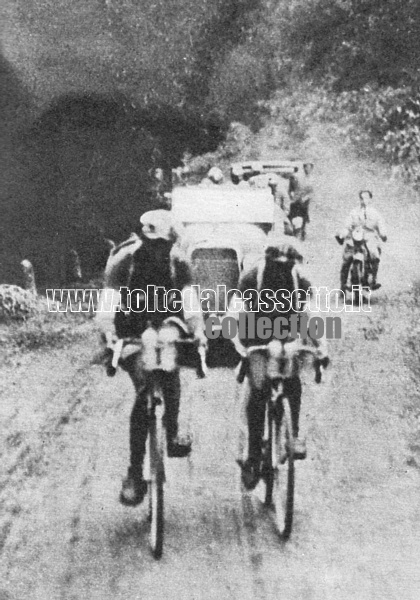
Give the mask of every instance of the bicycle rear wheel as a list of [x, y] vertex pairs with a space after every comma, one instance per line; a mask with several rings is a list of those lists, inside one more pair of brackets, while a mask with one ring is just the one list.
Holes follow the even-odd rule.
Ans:
[[272, 419], [271, 424], [271, 435], [273, 442], [271, 447], [272, 453], [273, 475], [272, 502], [275, 513], [275, 520], [278, 531], [283, 538], [287, 539], [291, 533], [293, 521], [294, 499], [294, 443], [291, 413], [289, 402], [287, 398], [281, 398], [282, 407], [280, 420]]
[[149, 495], [150, 545], [154, 558], [159, 559], [162, 555], [163, 550], [164, 528], [164, 480], [165, 482], [164, 463], [165, 433], [162, 420], [163, 412], [163, 404], [156, 405], [155, 412], [149, 424], [149, 435], [148, 439], [149, 447], [149, 458], [150, 462], [149, 469], [150, 474], [149, 489]]

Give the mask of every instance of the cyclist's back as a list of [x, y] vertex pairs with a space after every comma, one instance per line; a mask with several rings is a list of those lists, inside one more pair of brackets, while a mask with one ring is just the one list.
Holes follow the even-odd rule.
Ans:
[[151, 301], [151, 293], [148, 294], [148, 286], [162, 287], [167, 291], [174, 287], [170, 264], [170, 255], [172, 244], [167, 240], [161, 239], [151, 240], [143, 237], [141, 245], [135, 251], [132, 256], [132, 265], [130, 271], [130, 275], [127, 286], [131, 294], [131, 310], [126, 314], [119, 312], [116, 316], [116, 331], [118, 337], [140, 337], [150, 321], [154, 327], [159, 327], [168, 316], [164, 311], [164, 306], [161, 301], [163, 297], [158, 295], [157, 310], [153, 312], [148, 311], [147, 307], [142, 310], [148, 297]]

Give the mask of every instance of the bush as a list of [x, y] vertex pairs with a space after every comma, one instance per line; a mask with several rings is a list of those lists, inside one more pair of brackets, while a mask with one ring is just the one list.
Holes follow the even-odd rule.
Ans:
[[14, 285], [2, 284], [0, 287], [0, 322], [20, 321], [24, 321], [29, 317], [37, 313], [40, 308], [37, 297], [32, 294], [32, 292], [27, 291], [18, 286]]
[[317, 123], [328, 124], [333, 132], [340, 138], [344, 146], [354, 147], [362, 154], [369, 155], [373, 158], [379, 156], [395, 167], [395, 172], [399, 174], [408, 182], [420, 187], [420, 93], [411, 87], [395, 89], [389, 87], [380, 89], [366, 87], [361, 90], [333, 93], [331, 86], [319, 87], [309, 84], [297, 84], [292, 86], [292, 92], [281, 90], [271, 100], [262, 104], [270, 117], [280, 122], [286, 133], [296, 141], [305, 140], [312, 126]]

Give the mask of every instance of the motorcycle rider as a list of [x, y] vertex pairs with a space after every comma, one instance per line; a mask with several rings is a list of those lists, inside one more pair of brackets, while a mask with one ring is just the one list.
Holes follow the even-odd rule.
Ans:
[[[147, 285], [162, 286], [167, 290], [174, 289], [182, 290], [190, 285], [191, 277], [189, 265], [183, 257], [182, 247], [179, 240], [179, 229], [173, 224], [169, 211], [157, 210], [143, 214], [141, 221], [143, 228], [140, 237], [133, 233], [130, 238], [112, 250], [105, 269], [105, 284], [104, 295], [110, 289], [114, 291], [111, 308], [118, 305], [127, 307], [126, 299], [117, 292], [122, 287], [126, 286], [131, 290], [147, 290]], [[143, 477], [143, 464], [147, 434], [147, 399], [145, 393], [145, 375], [139, 359], [138, 347], [134, 346], [132, 352], [122, 356], [120, 363], [123, 369], [127, 371], [133, 381], [136, 396], [130, 419], [130, 465], [120, 493], [120, 503], [129, 506], [135, 506], [142, 502], [147, 490], [147, 484]], [[158, 311], [152, 312], [116, 311], [105, 310], [97, 313], [97, 319], [103, 342], [128, 337], [139, 338], [151, 323], [157, 330], [170, 314]], [[180, 399], [180, 383], [179, 370], [165, 372], [162, 377], [162, 384], [165, 400], [165, 415], [167, 438], [167, 451], [169, 457], [185, 457], [191, 452], [191, 443], [178, 437], [178, 418]], [[191, 313], [184, 309], [184, 319], [190, 332], [205, 346], [206, 342], [201, 312], [197, 311], [198, 299], [196, 299], [197, 306], [191, 306]]]
[[[298, 249], [298, 245], [287, 241], [283, 237], [271, 239], [262, 258], [244, 271], [240, 278], [238, 288], [242, 293], [246, 290], [287, 290], [291, 292], [295, 289], [309, 290], [311, 286], [302, 269], [302, 255]], [[256, 487], [261, 475], [260, 469], [265, 410], [265, 398], [270, 392], [271, 382], [266, 376], [269, 363], [267, 358], [258, 361], [257, 369], [261, 375], [256, 378], [248, 377], [250, 387], [247, 399], [246, 411], [248, 426], [248, 459], [239, 462], [242, 470], [242, 480], [246, 489], [250, 490]], [[284, 393], [288, 397], [291, 407], [295, 453], [295, 459], [306, 459], [306, 444], [304, 439], [299, 437], [299, 418], [301, 402], [302, 387], [296, 362], [292, 360], [293, 367], [284, 381]], [[308, 343], [316, 348], [316, 357], [325, 368], [329, 362], [326, 342], [322, 338], [318, 340], [309, 339]], [[269, 340], [235, 338], [233, 341], [238, 352], [245, 357], [244, 347], [252, 345], [267, 344]], [[274, 310], [270, 313], [262, 312], [260, 314], [273, 320], [278, 316], [289, 317], [297, 312], [292, 306], [287, 313]], [[228, 315], [240, 318], [233, 308], [236, 298], [232, 298]]]
[[387, 238], [385, 223], [379, 212], [369, 204], [374, 194], [369, 190], [361, 190], [359, 193], [360, 206], [352, 210], [346, 221], [345, 226], [336, 236], [337, 241], [341, 245], [345, 243], [343, 254], [343, 261], [340, 274], [341, 289], [345, 294], [348, 275], [352, 262], [354, 250], [354, 244], [352, 236], [353, 231], [357, 228], [363, 228], [365, 241], [370, 259], [372, 271], [372, 281], [371, 290], [379, 289], [381, 285], [377, 280], [381, 251], [381, 241], [386, 242]]

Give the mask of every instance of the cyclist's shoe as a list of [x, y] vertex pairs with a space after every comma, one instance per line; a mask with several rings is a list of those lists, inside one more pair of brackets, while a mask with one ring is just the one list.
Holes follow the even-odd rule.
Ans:
[[381, 288], [381, 284], [377, 282], [373, 282], [375, 283], [372, 283], [371, 287], [372, 291], [379, 290], [377, 289]]
[[238, 461], [239, 466], [241, 467], [242, 473], [241, 478], [244, 488], [249, 491], [253, 490], [257, 485], [259, 481], [261, 476], [258, 462], [252, 459], [248, 459], [244, 462], [242, 461]]
[[294, 459], [298, 460], [302, 460], [306, 458], [307, 455], [306, 444], [305, 440], [295, 436], [294, 441]]
[[168, 457], [173, 457], [182, 458], [187, 456], [190, 454], [192, 445], [190, 440], [182, 440], [177, 437], [167, 441], [167, 451]]
[[147, 482], [141, 478], [135, 478], [129, 473], [122, 483], [122, 487], [119, 498], [120, 502], [124, 505], [133, 507], [139, 505], [143, 500], [147, 492]]

